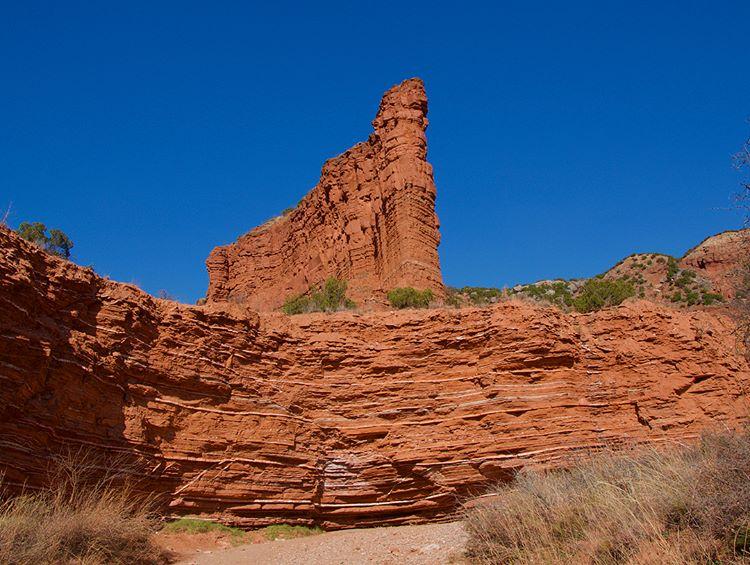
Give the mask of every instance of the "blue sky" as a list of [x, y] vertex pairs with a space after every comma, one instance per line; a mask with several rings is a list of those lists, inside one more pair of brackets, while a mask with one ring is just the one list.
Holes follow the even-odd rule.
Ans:
[[74, 259], [120, 281], [135, 282], [152, 294], [164, 289], [186, 302], [202, 297], [208, 282], [203, 262], [213, 246], [224, 244], [296, 202], [316, 183], [324, 161], [368, 136], [380, 96], [391, 85], [413, 76], [423, 77], [430, 101], [429, 158], [434, 166], [443, 241], [440, 250], [444, 279], [451, 285], [502, 286], [544, 278], [592, 276], [633, 251], [658, 251], [679, 255], [708, 235], [740, 226], [739, 214], [729, 209], [740, 180], [729, 159], [750, 132], [750, 74], [748, 66], [750, 2], [343, 2], [339, 3], [163, 2], [5, 2], [0, 4], [0, 209], [12, 202], [11, 225], [34, 219], [65, 230], [75, 242]]

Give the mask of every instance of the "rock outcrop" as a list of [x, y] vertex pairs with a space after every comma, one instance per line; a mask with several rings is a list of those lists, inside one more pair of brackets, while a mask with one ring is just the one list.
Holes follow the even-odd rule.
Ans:
[[386, 292], [394, 287], [411, 286], [420, 289], [430, 288], [439, 296], [443, 291], [437, 248], [440, 240], [438, 222], [434, 208], [436, 193], [431, 165], [426, 161], [427, 100], [421, 79], [409, 79], [385, 93], [373, 123], [374, 131], [367, 140], [324, 164], [319, 182], [294, 209], [256, 228], [231, 245], [214, 248], [206, 262], [209, 274], [208, 302], [240, 302], [255, 310], [271, 310], [282, 305], [286, 297], [304, 292], [329, 277], [348, 280], [350, 297], [361, 306], [382, 303]]
[[728, 231], [709, 237], [686, 253], [680, 261], [681, 267], [690, 269], [711, 280], [717, 290], [726, 296], [733, 297], [738, 286], [746, 275], [748, 262], [750, 262], [750, 229], [735, 231]]
[[398, 523], [446, 517], [463, 498], [527, 465], [557, 465], [576, 452], [624, 441], [666, 443], [693, 438], [707, 425], [738, 425], [746, 414], [750, 368], [735, 351], [732, 321], [720, 310], [681, 310], [643, 300], [593, 314], [572, 314], [511, 299], [491, 307], [287, 316], [277, 313], [258, 314], [232, 303], [192, 307], [154, 298], [132, 286], [112, 282], [40, 250], [0, 227], [0, 465], [7, 485], [30, 488], [43, 481], [48, 458], [66, 448], [102, 450], [143, 462], [142, 487], [160, 494], [169, 513], [199, 513], [241, 526], [315, 522], [328, 527]]

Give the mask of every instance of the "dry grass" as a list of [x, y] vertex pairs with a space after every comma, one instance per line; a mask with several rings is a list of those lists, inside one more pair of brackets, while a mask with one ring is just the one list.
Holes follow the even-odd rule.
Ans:
[[572, 563], [617, 564], [750, 563], [750, 429], [737, 433], [725, 432], [705, 435], [696, 445], [663, 449], [638, 449], [623, 453], [599, 453], [560, 472], [522, 472], [513, 484], [498, 489], [495, 495], [467, 510], [466, 525], [469, 534], [468, 557], [479, 563]]
[[0, 563], [27, 564], [73, 563], [80, 564], [117, 563], [157, 563], [165, 561], [161, 551], [151, 540], [156, 527], [156, 522], [151, 512], [151, 500], [138, 496], [119, 473], [106, 472], [103, 479], [101, 465], [91, 456], [77, 454], [77, 457], [67, 457], [57, 461], [51, 474], [49, 488], [5, 498], [0, 507]]

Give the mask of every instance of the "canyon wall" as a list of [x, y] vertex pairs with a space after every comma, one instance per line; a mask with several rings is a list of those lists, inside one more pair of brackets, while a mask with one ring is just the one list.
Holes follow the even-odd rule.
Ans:
[[235, 244], [214, 248], [206, 262], [209, 274], [208, 302], [240, 302], [255, 310], [271, 310], [280, 307], [287, 297], [307, 291], [311, 285], [320, 283], [332, 276], [348, 281], [350, 297], [361, 306], [383, 304], [386, 291], [399, 286], [410, 286], [420, 289], [430, 288], [439, 296], [443, 291], [437, 248], [440, 240], [439, 226], [434, 207], [436, 194], [431, 165], [426, 161], [427, 98], [421, 79], [410, 79], [385, 92], [373, 123], [374, 131], [367, 140], [325, 163], [318, 184], [291, 210], [244, 235]]
[[457, 503], [525, 465], [557, 466], [573, 453], [625, 441], [668, 443], [692, 439], [707, 425], [737, 426], [747, 414], [750, 368], [734, 349], [733, 323], [720, 308], [682, 310], [638, 300], [594, 314], [571, 314], [513, 299], [487, 308], [413, 310], [393, 312], [316, 314], [288, 317], [278, 313], [257, 314], [231, 302], [195, 307], [153, 298], [133, 286], [110, 282], [86, 269], [49, 255], [0, 227], [0, 466], [8, 486], [27, 489], [44, 481], [48, 458], [68, 448], [116, 453], [141, 463], [141, 487], [158, 494], [168, 514], [201, 514], [244, 527], [276, 523], [317, 523], [329, 527], [398, 523], [444, 518], [456, 509]]

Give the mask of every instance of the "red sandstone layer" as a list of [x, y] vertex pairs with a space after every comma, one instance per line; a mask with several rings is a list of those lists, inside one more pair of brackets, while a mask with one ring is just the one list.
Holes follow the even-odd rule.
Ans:
[[525, 465], [555, 465], [574, 452], [621, 441], [673, 442], [695, 437], [706, 425], [737, 425], [746, 414], [750, 368], [735, 351], [732, 321], [719, 310], [683, 310], [639, 300], [595, 314], [569, 314], [511, 299], [489, 308], [441, 309], [360, 314], [259, 315], [232, 303], [192, 307], [154, 298], [132, 286], [106, 281], [90, 271], [47, 254], [0, 228], [0, 468], [10, 483], [32, 485], [43, 480], [47, 459], [67, 446], [115, 452], [146, 462], [145, 487], [161, 494], [173, 513], [202, 513], [236, 525], [259, 526], [271, 523], [319, 523], [330, 528], [443, 518], [455, 509], [458, 501]]
[[426, 161], [427, 100], [421, 79], [410, 79], [391, 89], [383, 95], [370, 138], [324, 164], [319, 182], [293, 210], [256, 228], [231, 245], [214, 248], [206, 262], [210, 279], [207, 297], [209, 302], [240, 302], [255, 310], [271, 310], [282, 305], [287, 297], [307, 291], [309, 287], [333, 276], [348, 281], [350, 297], [361, 305], [382, 302], [387, 291], [395, 287], [410, 286], [420, 289], [430, 288], [440, 296], [443, 290], [437, 249], [440, 239], [438, 222], [434, 208], [436, 193], [431, 165]]

